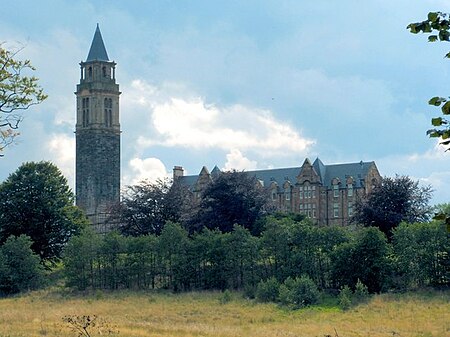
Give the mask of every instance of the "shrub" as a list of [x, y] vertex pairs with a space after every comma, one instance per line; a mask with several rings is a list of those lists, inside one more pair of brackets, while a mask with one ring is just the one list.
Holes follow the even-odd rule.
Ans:
[[349, 286], [345, 285], [345, 286], [341, 288], [339, 295], [339, 306], [344, 310], [345, 310], [349, 309], [352, 304], [352, 299], [353, 295], [352, 291]]
[[359, 278], [356, 284], [354, 294], [356, 298], [360, 301], [367, 299], [369, 295], [368, 288], [365, 284], [362, 283], [360, 279]]
[[288, 277], [280, 287], [279, 290], [279, 296], [278, 298], [281, 303], [285, 305], [291, 305], [295, 308], [298, 308], [306, 306], [317, 303], [319, 299], [319, 292], [316, 285], [312, 279], [307, 276], [303, 276], [299, 278], [294, 278]]
[[224, 304], [228, 303], [232, 300], [232, 296], [231, 292], [227, 289], [221, 295], [219, 299], [220, 304]]
[[31, 250], [32, 241], [27, 235], [21, 235], [18, 237], [10, 236], [0, 248], [0, 270], [1, 274], [0, 281], [0, 291], [4, 293], [16, 293], [33, 289], [35, 289], [43, 285], [43, 268], [40, 262], [40, 257]]
[[275, 277], [271, 277], [265, 281], [260, 281], [257, 286], [256, 293], [256, 297], [259, 301], [264, 302], [270, 302], [270, 301], [274, 302], [278, 299], [279, 293], [279, 289], [280, 285], [278, 281]]
[[250, 299], [254, 299], [256, 296], [256, 286], [250, 284], [246, 284], [244, 287], [243, 294], [244, 298]]

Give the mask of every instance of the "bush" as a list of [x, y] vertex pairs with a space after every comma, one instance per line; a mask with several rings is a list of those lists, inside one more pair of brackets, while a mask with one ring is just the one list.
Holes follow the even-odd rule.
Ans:
[[254, 299], [256, 296], [256, 286], [250, 284], [246, 284], [244, 287], [243, 294], [244, 298], [250, 299]]
[[271, 277], [265, 281], [260, 281], [257, 286], [256, 293], [256, 299], [262, 302], [275, 302], [278, 298], [280, 285], [278, 281], [275, 277]]
[[19, 237], [10, 236], [0, 248], [0, 270], [1, 274], [0, 281], [0, 292], [5, 293], [15, 293], [35, 289], [43, 285], [43, 268], [40, 263], [40, 259], [38, 255], [34, 254], [31, 248], [32, 242], [28, 236], [24, 235], [20, 235]]
[[352, 299], [353, 295], [352, 291], [349, 286], [345, 285], [345, 286], [341, 288], [339, 295], [339, 306], [344, 310], [346, 310], [350, 308], [352, 304]]
[[227, 289], [221, 295], [219, 299], [220, 304], [224, 304], [228, 303], [232, 300], [232, 296], [231, 292]]
[[318, 302], [320, 293], [315, 283], [310, 277], [306, 276], [302, 276], [299, 278], [295, 278], [293, 279], [289, 277], [285, 280], [283, 290], [283, 298], [280, 298], [280, 301], [287, 302], [295, 308], [298, 308], [314, 304]]
[[355, 290], [354, 294], [358, 301], [362, 301], [368, 298], [369, 296], [368, 287], [364, 284], [358, 279], [357, 284], [356, 282]]

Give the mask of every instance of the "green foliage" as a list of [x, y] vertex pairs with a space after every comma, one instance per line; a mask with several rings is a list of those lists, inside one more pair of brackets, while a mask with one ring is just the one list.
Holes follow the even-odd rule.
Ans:
[[11, 235], [18, 236], [22, 234], [28, 235], [33, 242], [31, 249], [47, 262], [54, 262], [60, 258], [64, 246], [72, 235], [79, 233], [82, 227], [87, 224], [87, 220], [78, 208], [72, 205], [74, 198], [65, 178], [57, 167], [49, 162], [30, 162], [23, 164], [0, 185], [0, 243], [4, 242]]
[[[394, 250], [380, 230], [374, 227], [362, 228], [319, 227], [306, 223], [283, 218], [269, 220], [262, 237], [254, 237], [243, 227], [236, 225], [231, 233], [223, 233], [218, 230], [206, 230], [189, 236], [186, 230], [178, 224], [169, 222], [164, 227], [160, 235], [125, 237], [114, 232], [101, 237], [85, 230], [80, 236], [72, 237], [64, 251], [64, 261], [67, 284], [80, 289], [169, 289], [173, 291], [182, 291], [200, 289], [230, 290], [235, 289], [244, 290], [244, 296], [262, 301], [278, 301], [288, 306], [299, 307], [310, 303], [309, 298], [315, 298], [316, 290], [338, 289], [348, 284], [355, 292], [352, 301], [361, 301], [370, 293], [389, 290], [392, 285], [399, 286], [395, 280], [404, 280], [403, 288], [412, 288], [419, 284], [426, 285], [445, 285], [448, 279], [448, 257], [449, 245], [448, 236], [442, 235], [446, 229], [440, 222], [424, 225], [419, 230], [405, 229], [403, 223], [394, 232], [393, 242]], [[286, 280], [280, 286], [279, 279]], [[0, 272], [3, 264], [0, 258]]]
[[0, 293], [16, 293], [35, 289], [43, 285], [43, 268], [40, 262], [39, 256], [33, 253], [31, 249], [32, 241], [27, 235], [22, 235], [18, 237], [10, 236], [0, 248]]
[[394, 178], [384, 177], [381, 181], [366, 198], [357, 203], [355, 213], [353, 220], [366, 226], [372, 226], [377, 227], [390, 238], [392, 229], [399, 225], [402, 221], [411, 222], [421, 222], [429, 220], [432, 208], [428, 205], [432, 191], [430, 186], [420, 187], [418, 181], [414, 181], [407, 176], [397, 176]]
[[353, 289], [359, 280], [368, 286], [369, 293], [379, 292], [386, 288], [390, 280], [390, 264], [388, 258], [390, 254], [390, 248], [386, 241], [384, 234], [377, 229], [378, 228], [364, 228], [357, 233], [355, 240], [339, 245], [335, 250], [333, 254], [333, 265], [332, 276], [338, 286], [350, 285]]
[[363, 284], [359, 278], [355, 286], [355, 292], [354, 292], [356, 299], [360, 301], [365, 300], [369, 295], [368, 288], [364, 283]]
[[67, 279], [67, 285], [75, 287], [80, 290], [84, 290], [91, 287], [94, 288], [97, 286], [97, 278], [96, 276], [100, 253], [99, 248], [101, 245], [101, 240], [99, 235], [95, 233], [90, 228], [86, 228], [79, 236], [73, 236], [69, 241], [65, 247], [63, 253], [64, 272]]
[[256, 299], [261, 302], [275, 302], [277, 301], [279, 296], [280, 284], [276, 278], [272, 276], [268, 279], [264, 281], [265, 280], [262, 280], [258, 283], [256, 291]]
[[351, 289], [348, 285], [346, 285], [341, 288], [339, 293], [338, 300], [339, 305], [343, 310], [347, 310], [351, 307], [352, 303], [353, 293]]
[[314, 304], [318, 302], [320, 294], [315, 283], [309, 276], [303, 275], [303, 276], [294, 278], [288, 277], [284, 282], [279, 288], [279, 296], [278, 298], [282, 304], [291, 306], [296, 309]]
[[132, 186], [128, 186], [123, 196], [120, 204], [115, 208], [113, 217], [121, 224], [119, 228], [123, 235], [135, 236], [151, 234], [160, 234], [164, 226], [167, 221], [179, 222], [181, 218], [187, 202], [187, 191], [182, 185], [166, 180], [158, 180], [155, 182], [144, 181]]
[[450, 236], [446, 229], [445, 225], [437, 221], [430, 223], [415, 223], [413, 224], [403, 223], [394, 231], [393, 238], [393, 245], [396, 258], [396, 265], [399, 276], [399, 286], [403, 288], [410, 288], [427, 286], [432, 285], [450, 285], [450, 264], [449, 260], [450, 252]]
[[[421, 22], [411, 23], [407, 26], [411, 33], [416, 34], [421, 32], [427, 34], [432, 34], [428, 36], [428, 42], [434, 42], [439, 41], [450, 42], [450, 35], [449, 14], [440, 12], [429, 12], [427, 18], [427, 19]], [[427, 130], [427, 135], [433, 138], [441, 138], [441, 144], [445, 146], [450, 145], [450, 122], [447, 118], [437, 117], [432, 119], [432, 125], [435, 127], [442, 127], [440, 128], [435, 128]], [[441, 111], [443, 115], [450, 115], [450, 102], [448, 99], [436, 96], [430, 99], [428, 103], [433, 106], [437, 107], [441, 106]], [[450, 52], [443, 57], [450, 58]]]
[[221, 304], [225, 304], [230, 302], [232, 299], [232, 295], [231, 293], [227, 288], [221, 295], [219, 299], [219, 301]]
[[30, 106], [38, 104], [47, 98], [42, 89], [38, 84], [38, 79], [33, 76], [27, 76], [26, 74], [35, 70], [29, 60], [17, 60], [16, 57], [20, 50], [13, 51], [5, 49], [0, 43], [0, 154], [5, 147], [12, 143], [14, 139], [18, 134], [17, 130], [22, 119], [22, 111], [28, 109]]
[[228, 172], [223, 172], [208, 185], [202, 195], [200, 206], [197, 212], [190, 221], [190, 229], [198, 231], [204, 228], [214, 229], [218, 229], [223, 232], [232, 232], [234, 224], [238, 224], [252, 231], [256, 222], [265, 212], [269, 200], [265, 189], [260, 184], [256, 178], [243, 172], [233, 171]]

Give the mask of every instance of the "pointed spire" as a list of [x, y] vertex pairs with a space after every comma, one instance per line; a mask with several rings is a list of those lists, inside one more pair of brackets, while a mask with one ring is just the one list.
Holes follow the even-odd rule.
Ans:
[[99, 24], [97, 23], [96, 31], [95, 32], [90, 49], [86, 62], [95, 61], [109, 61], [109, 60], [104, 43], [102, 37], [99, 27]]

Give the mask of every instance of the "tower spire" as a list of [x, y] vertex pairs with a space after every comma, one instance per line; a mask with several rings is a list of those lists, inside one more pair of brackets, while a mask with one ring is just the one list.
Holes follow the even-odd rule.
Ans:
[[97, 23], [96, 31], [95, 32], [91, 45], [86, 62], [95, 61], [109, 61], [109, 60], [99, 27], [99, 24]]

